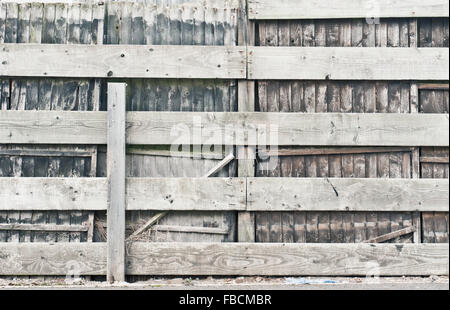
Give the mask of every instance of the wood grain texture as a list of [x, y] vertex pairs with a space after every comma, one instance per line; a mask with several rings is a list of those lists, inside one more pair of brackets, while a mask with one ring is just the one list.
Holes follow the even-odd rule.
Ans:
[[448, 180], [399, 180], [377, 179], [343, 179], [323, 178], [319, 179], [291, 178], [256, 178], [248, 179], [247, 194], [248, 192], [247, 209], [253, 211], [271, 210], [276, 211], [414, 211], [436, 209], [443, 211], [448, 211]]
[[107, 188], [107, 181], [103, 178], [40, 178], [0, 178], [0, 187], [2, 190], [0, 193], [0, 209], [3, 210], [58, 210], [62, 211], [73, 210], [106, 210]]
[[[243, 243], [239, 244], [185, 243], [132, 243], [128, 248], [127, 275], [229, 275], [306, 276], [312, 275], [321, 276], [365, 276], [376, 265], [381, 276], [413, 276], [448, 275], [448, 244], [423, 244], [419, 245], [409, 244], [402, 245], [396, 244], [360, 244], [356, 245], [332, 244], [253, 244]], [[106, 271], [106, 243], [62, 244], [12, 244], [0, 243], [0, 275], [66, 275], [75, 265], [82, 275], [104, 275]]]
[[[429, 145], [438, 146], [448, 146], [448, 115], [376, 114], [341, 114], [329, 113], [312, 114], [290, 113], [188, 113], [138, 113], [128, 113], [128, 137], [127, 142], [131, 144], [193, 144], [194, 120], [201, 124], [203, 130], [196, 130], [202, 134], [201, 141], [215, 144], [258, 145], [291, 145], [320, 146], [326, 145], [333, 146], [425, 146]], [[256, 132], [260, 140], [247, 139], [253, 135], [235, 135], [238, 128], [248, 132]], [[171, 135], [172, 128], [183, 125], [183, 133], [175, 132], [175, 136]], [[269, 139], [274, 136], [278, 139]], [[199, 137], [194, 137], [199, 141]]]
[[211, 211], [220, 210], [245, 210], [245, 204], [246, 186], [244, 178], [200, 178], [196, 179], [182, 178], [150, 178], [144, 179], [134, 178], [128, 180], [127, 191], [127, 210], [207, 210]]
[[0, 44], [0, 76], [55, 77], [124, 78], [158, 78], [237, 79], [246, 77], [246, 48], [227, 46], [173, 46], [103, 45], [62, 45], [40, 44]]
[[[248, 211], [293, 211], [321, 210], [330, 211], [425, 211], [448, 211], [448, 180], [410, 180], [344, 179], [282, 179], [248, 178]], [[201, 211], [230, 210], [246, 210], [246, 187], [244, 178], [214, 178], [210, 179], [200, 178], [128, 178], [127, 183], [127, 210], [196, 210]], [[106, 210], [106, 180], [102, 178], [53, 178], [49, 179], [31, 178], [0, 178], [1, 188], [7, 190], [1, 192], [0, 199], [5, 202], [0, 205], [0, 210]], [[222, 188], [218, 193], [217, 188]]]
[[106, 253], [107, 249], [105, 243], [15, 243], [0, 243], [0, 275], [11, 276], [46, 276], [69, 275], [73, 272], [79, 272], [79, 275], [106, 275]]
[[348, 276], [365, 275], [375, 263], [379, 266], [380, 275], [415, 275], [448, 274], [448, 245], [376, 245], [308, 244], [251, 244], [247, 243], [231, 244], [165, 244], [150, 243], [146, 244], [133, 244], [130, 248], [128, 254], [128, 274], [188, 275], [266, 275], [293, 276], [307, 275]]
[[[180, 145], [188, 145], [196, 141], [208, 144], [247, 145], [265, 144], [319, 146], [327, 145], [333, 146], [448, 146], [449, 134], [448, 114], [353, 114], [325, 113], [310, 114], [294, 113], [227, 113], [218, 112], [214, 113], [150, 112], [127, 112], [127, 144]], [[106, 112], [0, 111], [0, 143], [63, 144], [106, 144]], [[240, 129], [258, 134], [261, 138], [257, 141], [247, 138], [255, 135], [237, 135]], [[271, 134], [278, 139], [270, 139]]]
[[86, 225], [63, 225], [41, 224], [0, 224], [0, 230], [23, 231], [38, 231], [51, 232], [56, 231], [77, 232], [86, 232], [90, 228]]
[[367, 17], [365, 18], [380, 17], [386, 18], [409, 17], [449, 17], [449, 2], [445, 0], [431, 0], [426, 2], [418, 0], [397, 1], [393, 0], [378, 0], [374, 1], [358, 0], [342, 0], [338, 1], [328, 0], [280, 0], [276, 1], [268, 0], [249, 0], [249, 18], [266, 20], [271, 19], [333, 19], [356, 18]]
[[248, 47], [248, 78], [253, 79], [292, 80], [449, 80], [449, 49], [439, 48], [375, 48], [319, 47], [310, 48], [304, 47]]
[[12, 144], [106, 144], [106, 133], [107, 113], [103, 112], [94, 112], [40, 111], [1, 111], [0, 116], [0, 143]]
[[126, 83], [108, 83], [108, 102], [107, 145], [107, 172], [108, 188], [107, 211], [107, 242], [108, 246], [107, 267], [107, 282], [113, 282], [117, 281], [121, 282], [125, 281], [125, 222], [126, 200], [126, 168], [125, 164], [126, 156]]
[[[128, 178], [126, 184], [126, 197], [127, 210], [195, 210], [199, 211], [232, 210], [245, 210], [246, 183], [244, 178], [212, 178], [208, 179], [202, 178]], [[55, 210], [67, 211], [72, 210], [106, 210], [107, 194], [107, 182], [105, 178], [0, 178], [0, 188], [5, 189], [0, 192], [0, 210], [40, 210], [44, 211]], [[222, 191], [217, 191], [218, 187]]]

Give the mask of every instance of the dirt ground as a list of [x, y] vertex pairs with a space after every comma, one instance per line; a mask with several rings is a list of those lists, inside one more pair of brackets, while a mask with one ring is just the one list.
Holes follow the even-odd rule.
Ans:
[[217, 278], [210, 277], [206, 278], [152, 278], [145, 281], [140, 281], [132, 283], [118, 283], [110, 284], [105, 282], [93, 281], [88, 281], [84, 279], [44, 278], [4, 278], [0, 279], [0, 290], [19, 289], [119, 289], [138, 290], [142, 289], [161, 290], [167, 289], [178, 290], [202, 290], [209, 289], [214, 290], [218, 289], [235, 290], [272, 290], [295, 289], [303, 290], [320, 289], [338, 289], [351, 290], [360, 289], [369, 290], [373, 289], [430, 290], [449, 290], [449, 278], [440, 276], [432, 276], [430, 277], [405, 277], [361, 278], [352, 277], [342, 278], [293, 277], [291, 278], [257, 277]]

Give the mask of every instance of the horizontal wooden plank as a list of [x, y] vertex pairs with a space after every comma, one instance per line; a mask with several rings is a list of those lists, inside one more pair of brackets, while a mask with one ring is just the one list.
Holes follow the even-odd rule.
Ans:
[[[2, 0], [1, 3], [15, 3], [19, 4], [34, 3], [57, 4], [55, 3], [72, 4], [81, 4], [86, 3], [91, 4], [100, 4], [98, 5], [106, 4], [110, 2], [131, 3], [141, 3], [146, 4], [152, 7], [156, 6], [154, 0]], [[239, 0], [206, 0], [206, 6], [214, 8], [226, 8], [230, 9], [235, 8], [235, 9], [239, 8]], [[196, 7], [200, 6], [205, 5], [205, 0], [180, 0], [176, 1], [171, 1], [167, 3], [164, 3], [164, 7], [177, 7], [181, 6], [186, 7]]]
[[420, 162], [423, 163], [437, 163], [448, 164], [449, 162], [449, 158], [448, 156], [442, 157], [444, 156], [421, 156], [420, 158]]
[[6, 150], [0, 150], [0, 156], [21, 156], [28, 157], [92, 157], [94, 152], [79, 150], [72, 150], [68, 151], [60, 150], [62, 151], [56, 150], [41, 150], [37, 149], [33, 150], [13, 149], [9, 150], [5, 149]]
[[7, 144], [106, 144], [106, 138], [107, 112], [84, 112], [72, 111], [68, 112], [60, 111], [0, 111], [0, 143]]
[[0, 178], [0, 210], [58, 210], [62, 211], [67, 210], [106, 210], [107, 190], [107, 183], [106, 178]]
[[[211, 113], [183, 112], [127, 112], [127, 143], [145, 145], [189, 145], [194, 144], [227, 145], [334, 146], [449, 146], [449, 129], [448, 114], [357, 114], [323, 113], [312, 114], [296, 113], [229, 113], [225, 112]], [[0, 111], [0, 144], [106, 144], [106, 112], [67, 112], [45, 111]]]
[[[58, 3], [67, 4], [83, 4], [81, 3], [103, 4], [109, 1], [107, 0], [56, 0], [2, 0], [3, 3], [9, 3], [24, 4], [31, 3], [60, 4]], [[132, 1], [130, 0], [119, 0], [122, 2]], [[111, 2], [117, 0], [109, 0]], [[138, 1], [142, 1], [143, 0], [138, 0]]]
[[297, 156], [330, 155], [357, 154], [364, 154], [387, 153], [410, 152], [414, 150], [414, 148], [402, 147], [357, 147], [359, 148], [351, 147], [327, 148], [316, 148], [281, 148], [274, 150], [263, 150], [258, 152], [259, 156], [264, 158], [265, 157], [278, 156], [282, 157], [287, 156]]
[[[194, 151], [181, 151], [173, 153], [171, 152], [170, 147], [164, 148], [160, 146], [156, 146], [153, 150], [150, 145], [146, 147], [138, 146], [136, 147], [132, 146], [128, 146], [126, 152], [127, 154], [134, 155], [158, 156], [167, 157], [193, 158], [211, 159], [222, 160], [225, 156], [223, 150], [213, 151], [207, 150], [203, 150], [200, 152]], [[0, 149], [0, 154], [2, 152]]]
[[19, 224], [13, 223], [15, 224], [0, 224], [0, 230], [23, 231], [35, 231], [56, 232], [56, 231], [63, 232], [86, 232], [90, 228], [86, 225], [67, 225], [45, 224]]
[[[204, 211], [229, 210], [245, 210], [246, 194], [246, 184], [244, 178], [199, 178], [195, 179], [183, 178], [129, 178], [127, 182], [127, 210], [200, 210]], [[105, 178], [0, 178], [0, 210], [106, 210], [107, 194], [107, 182]]]
[[315, 114], [293, 113], [193, 113], [171, 112], [136, 112], [128, 114], [128, 144], [168, 144], [181, 145], [186, 144], [269, 145], [337, 146], [449, 146], [449, 129], [448, 114], [349, 114], [321, 113]]
[[366, 243], [379, 243], [394, 239], [402, 236], [416, 232], [417, 228], [414, 226], [409, 226], [409, 227], [399, 230], [390, 233], [377, 237], [364, 241]]
[[335, 47], [249, 47], [248, 68], [249, 79], [262, 80], [366, 80], [449, 80], [449, 48], [369, 48]]
[[200, 227], [188, 226], [168, 225], [156, 225], [151, 228], [155, 231], [174, 232], [190, 233], [211, 234], [226, 235], [229, 233], [228, 229], [219, 228], [213, 227]]
[[246, 47], [220, 46], [169, 46], [129, 45], [64, 45], [42, 44], [0, 44], [0, 76], [53, 77], [118, 78], [160, 78], [237, 79], [246, 78]]
[[[292, 244], [204, 243], [129, 243], [127, 254], [127, 275], [175, 275], [180, 276], [209, 275], [223, 275], [232, 276], [236, 275], [287, 276], [360, 276], [372, 275], [389, 276], [415, 276], [448, 275], [449, 244]], [[74, 271], [81, 275], [104, 275], [106, 271], [106, 243], [60, 243], [52, 244], [30, 243], [0, 243], [0, 275], [10, 276], [53, 275], [66, 275]]]
[[449, 83], [422, 83], [418, 84], [418, 89], [421, 90], [449, 90]]
[[127, 180], [127, 210], [187, 210], [208, 211], [225, 210], [245, 210], [246, 196], [246, 183], [244, 178], [131, 178]]
[[[422, 179], [418, 180], [398, 179], [360, 179], [288, 178], [248, 178], [246, 185], [245, 178], [128, 178], [127, 183], [127, 210], [157, 210], [230, 211], [234, 210], [265, 211], [428, 211], [448, 212], [449, 192], [449, 179]], [[106, 210], [107, 184], [105, 178], [0, 178], [0, 210]]]
[[46, 275], [50, 276], [83, 275], [106, 275], [106, 243], [91, 243], [0, 243], [0, 275], [19, 276], [33, 276]]
[[280, 0], [276, 1], [270, 0], [249, 0], [249, 19], [329, 19], [352, 18], [364, 18], [381, 17], [385, 18], [408, 17], [414, 18], [425, 17], [449, 17], [449, 0], [405, 0], [401, 1], [393, 0], [377, 0], [373, 1], [361, 0]]
[[350, 276], [365, 275], [375, 271], [382, 275], [415, 275], [448, 274], [448, 244], [442, 245], [399, 245], [335, 244], [225, 244], [179, 243], [175, 244], [142, 243], [131, 245], [128, 255], [128, 273], [135, 275], [149, 274], [166, 275], [245, 275], [298, 276], [307, 275]]
[[252, 211], [376, 211], [424, 211], [429, 210], [449, 212], [449, 179], [389, 179], [325, 178], [253, 178], [248, 180], [247, 193], [247, 210]]

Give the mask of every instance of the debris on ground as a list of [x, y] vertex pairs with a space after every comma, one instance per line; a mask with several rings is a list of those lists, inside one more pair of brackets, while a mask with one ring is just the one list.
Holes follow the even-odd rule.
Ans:
[[295, 285], [299, 285], [318, 284], [335, 284], [339, 282], [337, 282], [333, 280], [323, 279], [316, 280], [304, 278], [286, 278], [286, 284]]

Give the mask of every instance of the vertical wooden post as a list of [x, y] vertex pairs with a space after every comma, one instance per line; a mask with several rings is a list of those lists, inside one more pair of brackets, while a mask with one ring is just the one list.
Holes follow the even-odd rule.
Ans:
[[[240, 46], [251, 46], [255, 44], [255, 32], [254, 30], [255, 24], [248, 20], [248, 9], [247, 0], [240, 0], [240, 14], [238, 32], [238, 42]], [[237, 146], [238, 160], [238, 177], [254, 177], [255, 173], [256, 147], [241, 146]], [[246, 81], [238, 81], [238, 112], [253, 112], [255, 109], [255, 81], [244, 80]], [[238, 212], [238, 242], [255, 242], [255, 214], [252, 212]]]
[[[418, 86], [417, 82], [413, 81], [410, 87], [410, 113], [419, 113], [419, 95]], [[415, 147], [412, 152], [412, 178], [420, 178], [420, 147]], [[413, 223], [416, 227], [413, 237], [415, 243], [421, 243], [422, 235], [422, 229], [421, 212], [413, 212]], [[410, 35], [410, 48], [418, 48], [418, 19], [410, 19], [410, 27], [409, 31]]]
[[108, 188], [107, 230], [107, 244], [108, 248], [107, 259], [107, 281], [112, 282], [116, 281], [121, 282], [125, 282], [125, 179], [126, 175], [125, 168], [126, 124], [126, 83], [108, 83], [108, 111], [107, 166]]

